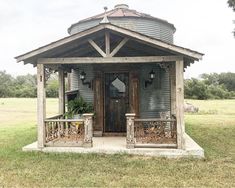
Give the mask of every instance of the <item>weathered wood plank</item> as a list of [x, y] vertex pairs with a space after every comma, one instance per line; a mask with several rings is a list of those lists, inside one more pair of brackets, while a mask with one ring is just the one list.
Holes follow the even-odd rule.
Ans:
[[183, 59], [182, 56], [144, 56], [142, 57], [86, 57], [66, 58], [40, 58], [38, 61], [39, 64], [89, 64], [93, 63], [93, 64], [112, 63], [149, 63], [166, 62], [179, 61]]
[[171, 115], [176, 115], [176, 75], [175, 66], [175, 62], [173, 62], [170, 67], [170, 79], [171, 95]]
[[110, 34], [107, 30], [107, 32], [105, 32], [105, 45], [106, 55], [107, 57], [110, 56]]
[[38, 148], [43, 148], [45, 144], [45, 129], [44, 122], [46, 115], [46, 103], [45, 84], [45, 72], [44, 65], [42, 64], [38, 64], [37, 67], [37, 128], [38, 144]]
[[89, 39], [88, 40], [88, 41], [91, 45], [101, 56], [106, 57], [106, 55], [103, 51], [93, 40]]
[[48, 122], [82, 122], [80, 123], [84, 122], [84, 119], [46, 119], [43, 121]]
[[110, 55], [112, 57], [124, 46], [129, 39], [128, 38], [124, 38], [115, 48], [115, 50], [114, 48]]
[[64, 114], [65, 112], [65, 83], [64, 72], [63, 70], [59, 70], [58, 72], [59, 86], [59, 114]]
[[184, 106], [183, 108], [184, 102], [184, 75], [183, 77], [184, 62], [182, 61], [176, 61], [176, 67], [175, 65], [176, 75], [176, 111], [177, 129], [177, 140], [178, 148], [181, 149], [185, 149], [185, 145], [184, 136], [185, 132], [184, 117]]

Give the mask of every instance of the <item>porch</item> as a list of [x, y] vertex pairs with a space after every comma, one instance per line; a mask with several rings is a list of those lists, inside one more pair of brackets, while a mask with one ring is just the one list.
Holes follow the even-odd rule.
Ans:
[[[194, 142], [185, 134], [184, 115], [183, 109], [184, 93], [183, 76], [185, 68], [195, 61], [201, 59], [203, 54], [171, 44], [119, 27], [105, 23], [60, 40], [18, 57], [17, 61], [34, 64], [37, 68], [37, 80], [38, 112], [37, 116], [38, 132], [37, 151], [44, 151], [99, 152], [110, 153], [124, 152], [132, 154], [149, 154], [160, 156], [169, 155], [178, 156], [195, 155], [189, 152], [195, 147], [200, 152], [199, 156], [203, 156], [203, 150], [195, 146]], [[91, 113], [83, 115], [82, 119], [69, 119], [64, 115], [66, 111], [65, 90], [65, 79], [66, 75], [70, 81], [71, 77], [78, 79], [68, 83], [68, 89], [72, 91], [77, 90], [84, 99], [93, 103], [95, 116]], [[51, 71], [58, 71], [59, 91], [59, 108], [58, 113], [62, 115], [46, 118], [46, 102], [45, 87], [47, 79]], [[126, 139], [122, 137], [97, 137], [110, 133], [121, 133], [126, 135]], [[23, 148], [30, 151], [30, 146]]]
[[154, 156], [158, 157], [177, 158], [184, 157], [203, 158], [204, 156], [204, 151], [191, 137], [186, 134], [185, 135], [185, 149], [180, 149], [158, 148], [141, 148], [127, 149], [126, 146], [126, 138], [124, 137], [94, 137], [93, 140], [93, 147], [89, 148], [77, 147], [57, 147], [59, 146], [51, 147], [45, 147], [41, 149], [40, 150], [37, 146], [37, 142], [35, 142], [24, 147], [23, 146], [23, 151], [28, 152], [37, 151], [48, 152], [48, 153], [52, 152], [61, 153], [59, 152], [66, 153], [87, 153], [110, 154], [129, 154], [133, 155]]

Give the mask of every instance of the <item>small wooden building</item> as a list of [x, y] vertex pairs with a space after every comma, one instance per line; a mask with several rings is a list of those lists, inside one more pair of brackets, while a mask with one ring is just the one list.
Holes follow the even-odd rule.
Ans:
[[[57, 41], [16, 57], [18, 63], [22, 60], [25, 64], [30, 63], [37, 67], [38, 97], [38, 149], [47, 146], [75, 146], [92, 147], [93, 136], [126, 136], [126, 142], [127, 148], [146, 147], [174, 148], [185, 149], [185, 141], [184, 112], [183, 106], [184, 102], [184, 71], [190, 64], [201, 59], [204, 54], [182, 47], [173, 44], [173, 35], [176, 27], [166, 21], [130, 9], [126, 4], [116, 5], [114, 9], [81, 21], [72, 25], [68, 30], [70, 35]], [[64, 118], [65, 108], [65, 76], [68, 76], [69, 93], [81, 96], [87, 101], [94, 104], [94, 114], [84, 114], [82, 119], [68, 119]], [[52, 71], [57, 71], [59, 76], [59, 115], [51, 118], [46, 118], [45, 111], [45, 86], [48, 75]]]

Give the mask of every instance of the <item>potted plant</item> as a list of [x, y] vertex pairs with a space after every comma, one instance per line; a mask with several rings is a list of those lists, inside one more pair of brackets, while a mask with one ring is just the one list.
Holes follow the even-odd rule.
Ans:
[[75, 99], [68, 102], [67, 107], [68, 110], [66, 114], [67, 118], [69, 118], [80, 119], [82, 115], [82, 114], [87, 113], [92, 113], [93, 111], [93, 106], [92, 104], [85, 101], [82, 97], [77, 97], [79, 98], [75, 98]]

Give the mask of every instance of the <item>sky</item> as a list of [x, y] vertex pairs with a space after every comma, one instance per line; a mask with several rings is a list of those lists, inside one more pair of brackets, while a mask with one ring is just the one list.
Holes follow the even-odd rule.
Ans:
[[110, 11], [116, 4], [123, 3], [128, 4], [130, 9], [134, 9], [140, 12], [146, 13], [158, 18], [164, 19], [176, 26], [176, 32], [174, 36], [174, 44], [191, 49], [205, 54], [202, 60], [193, 64], [185, 71], [185, 78], [196, 77], [203, 73], [222, 72], [235, 72], [235, 39], [232, 33], [235, 27], [232, 20], [235, 20], [235, 13], [227, 5], [226, 0], [132, 0], [42, 0], [38, 1], [34, 0], [0, 0], [0, 71], [6, 70], [6, 72], [15, 76], [29, 73], [35, 75], [36, 69], [31, 65], [23, 65], [23, 63], [16, 63], [14, 57], [64, 37], [68, 36], [67, 29], [70, 25], [80, 20], [104, 12], [103, 7], [107, 6]]

